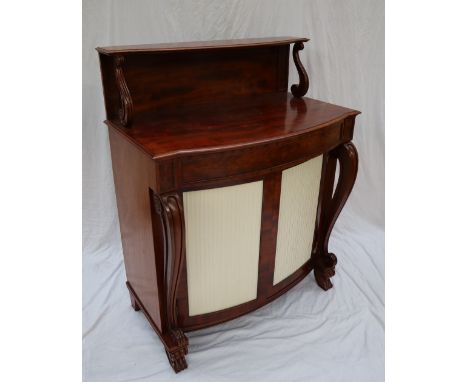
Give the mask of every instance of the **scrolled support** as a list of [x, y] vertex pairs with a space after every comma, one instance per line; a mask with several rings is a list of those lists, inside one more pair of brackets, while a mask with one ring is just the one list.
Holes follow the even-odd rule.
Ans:
[[[330, 289], [333, 285], [329, 279], [334, 276], [337, 259], [334, 254], [328, 252], [328, 245], [331, 232], [336, 221], [349, 196], [354, 185], [357, 174], [358, 166], [358, 154], [354, 145], [350, 142], [339, 146], [323, 156], [322, 175], [319, 205], [317, 215], [317, 224], [316, 239], [313, 251], [314, 272], [317, 283], [322, 289], [326, 290]], [[337, 160], [340, 166], [339, 176], [335, 192], [333, 191]]]
[[125, 61], [124, 56], [116, 56], [114, 59], [115, 75], [120, 96], [120, 100], [119, 117], [120, 123], [125, 127], [131, 127], [132, 122], [133, 118], [133, 104], [130, 92], [126, 82], [123, 70], [123, 65]]
[[309, 79], [306, 71], [300, 60], [299, 51], [304, 49], [304, 45], [303, 42], [296, 42], [293, 47], [293, 59], [297, 70], [299, 75], [299, 84], [292, 84], [291, 89], [292, 94], [296, 97], [300, 97], [304, 96], [307, 92], [309, 87]]
[[166, 351], [169, 362], [176, 373], [188, 367], [184, 356], [188, 353], [188, 340], [182, 330], [178, 327], [177, 316], [177, 290], [179, 286], [181, 273], [185, 255], [185, 227], [182, 202], [181, 197], [178, 193], [173, 193], [161, 196], [153, 192], [153, 204], [156, 213], [161, 216], [164, 229], [164, 262], [165, 266], [164, 281], [166, 304], [167, 308], [166, 315], [166, 333], [168, 333], [165, 343]]

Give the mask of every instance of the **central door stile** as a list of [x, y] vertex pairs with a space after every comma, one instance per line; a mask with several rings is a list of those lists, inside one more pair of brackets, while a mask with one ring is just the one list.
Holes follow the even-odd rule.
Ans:
[[263, 193], [261, 223], [260, 242], [259, 267], [257, 297], [258, 302], [266, 300], [271, 293], [273, 287], [273, 283], [278, 225], [279, 208], [281, 188], [282, 172], [279, 171], [266, 176], [263, 181]]

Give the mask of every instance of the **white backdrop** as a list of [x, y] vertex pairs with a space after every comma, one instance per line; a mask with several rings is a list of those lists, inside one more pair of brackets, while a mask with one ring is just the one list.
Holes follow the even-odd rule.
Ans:
[[[85, 381], [254, 381], [382, 381], [384, 371], [384, 0], [322, 1], [318, 0], [286, 1], [277, 0], [243, 1], [222, 0], [165, 1], [83, 0], [83, 373]], [[98, 61], [95, 46], [274, 36], [282, 35], [302, 36], [311, 38], [300, 55], [312, 81], [307, 96], [363, 111], [356, 121], [354, 141], [360, 156], [359, 172], [355, 188], [335, 228], [329, 246], [338, 256], [337, 274], [333, 279], [335, 287], [327, 292], [320, 291], [311, 275], [284, 296], [260, 310], [225, 324], [188, 334], [190, 343], [188, 359], [189, 368], [176, 376], [168, 365], [163, 347], [141, 313], [136, 313], [131, 309], [125, 284], [125, 278], [107, 132]], [[290, 84], [297, 80], [297, 73], [291, 64]]]

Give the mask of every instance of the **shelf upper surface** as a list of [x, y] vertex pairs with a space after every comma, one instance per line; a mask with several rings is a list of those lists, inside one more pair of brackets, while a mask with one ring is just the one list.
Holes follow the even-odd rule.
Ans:
[[108, 125], [117, 130], [140, 147], [155, 159], [167, 158], [187, 154], [236, 148], [275, 141], [305, 133], [315, 129], [324, 128], [349, 116], [355, 116], [361, 112], [308, 98], [295, 98], [289, 93], [275, 93], [266, 95], [244, 98], [221, 103], [211, 103], [204, 106], [158, 110], [136, 116], [132, 128], [125, 128], [116, 123], [107, 121]]
[[96, 48], [98, 52], [108, 55], [122, 54], [143, 53], [173, 52], [176, 51], [200, 50], [219, 49], [265, 46], [285, 45], [297, 42], [305, 42], [309, 40], [308, 38], [294, 37], [285, 36], [285, 37], [253, 38], [244, 39], [222, 40], [202, 41], [171, 43], [148, 44], [138, 45], [117, 46], [105, 47], [100, 47]]

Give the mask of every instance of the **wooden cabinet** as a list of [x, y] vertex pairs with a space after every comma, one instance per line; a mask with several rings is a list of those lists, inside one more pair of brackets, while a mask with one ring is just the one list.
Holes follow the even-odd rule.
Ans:
[[[333, 226], [353, 186], [357, 172], [357, 152], [351, 141], [357, 111], [304, 97], [309, 85], [308, 77], [299, 59], [299, 51], [304, 48], [305, 38], [283, 37], [274, 38], [97, 48], [100, 59], [108, 126], [128, 288], [133, 309], [142, 311], [164, 344], [170, 363], [176, 372], [187, 367], [188, 341], [184, 333], [230, 320], [270, 302], [291, 288], [313, 270], [318, 284], [325, 290], [330, 288], [336, 262], [336, 256], [328, 251], [328, 240]], [[294, 62], [299, 74], [299, 83], [292, 85], [290, 94], [287, 88], [291, 43]], [[337, 161], [340, 166], [336, 189], [334, 184]]]

